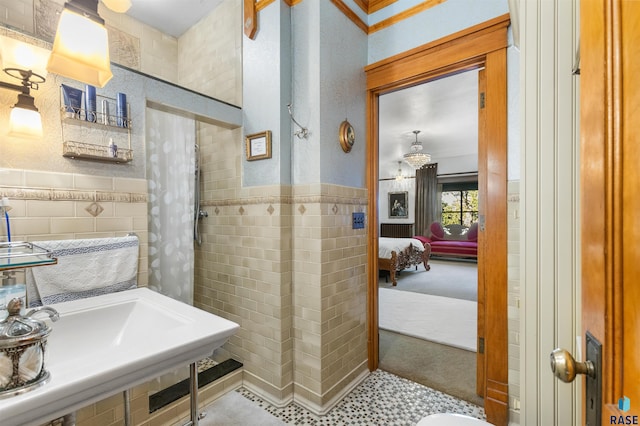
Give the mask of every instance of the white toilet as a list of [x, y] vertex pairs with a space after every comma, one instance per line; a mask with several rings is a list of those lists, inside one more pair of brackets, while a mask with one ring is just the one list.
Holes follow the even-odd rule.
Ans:
[[439, 413], [437, 414], [429, 415], [418, 422], [416, 426], [477, 426], [490, 425], [490, 423], [477, 419], [459, 414], [447, 413]]

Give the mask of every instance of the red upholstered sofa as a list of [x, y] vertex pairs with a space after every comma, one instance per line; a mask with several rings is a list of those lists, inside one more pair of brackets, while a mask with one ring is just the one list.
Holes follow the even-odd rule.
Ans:
[[451, 225], [443, 227], [440, 222], [433, 222], [430, 227], [430, 236], [415, 236], [414, 238], [419, 240], [424, 243], [429, 243], [431, 247], [431, 256], [441, 256], [467, 258], [473, 258], [477, 259], [477, 242], [478, 224], [474, 223], [468, 228], [458, 225]]

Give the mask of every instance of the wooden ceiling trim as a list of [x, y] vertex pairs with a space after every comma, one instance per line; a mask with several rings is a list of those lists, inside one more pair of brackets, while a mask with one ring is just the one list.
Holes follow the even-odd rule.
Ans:
[[350, 20], [359, 28], [367, 34], [368, 32], [368, 28], [367, 24], [363, 21], [341, 0], [331, 0], [332, 3]]
[[[285, 4], [286, 4], [290, 7], [292, 7], [302, 2], [302, 0], [283, 0]], [[272, 1], [274, 0], [269, 0]]]
[[447, 0], [428, 0], [426, 1], [377, 23], [373, 25], [369, 26], [369, 34], [376, 32], [389, 27], [401, 21], [416, 15], [422, 12], [442, 3]]
[[[415, 6], [371, 26], [358, 17], [356, 13], [352, 11], [350, 7], [345, 4], [343, 0], [330, 0], [344, 15], [367, 34], [373, 33], [389, 27], [405, 19], [409, 18], [444, 2], [448, 0], [427, 0]], [[355, 4], [363, 10], [368, 15], [384, 8], [398, 1], [399, 0], [354, 0]], [[260, 11], [273, 2], [275, 0], [256, 0], [256, 10]], [[304, 0], [283, 0], [290, 8], [302, 2]]]
[[[256, 11], [258, 12], [265, 8], [269, 5], [275, 1], [273, 0], [256, 0]], [[286, 2], [284, 3], [288, 3], [291, 0], [283, 0]]]
[[364, 12], [368, 14], [369, 8], [369, 0], [354, 0], [354, 1], [359, 8]]
[[369, 14], [373, 13], [386, 7], [398, 1], [399, 0], [369, 0], [367, 9], [364, 10]]

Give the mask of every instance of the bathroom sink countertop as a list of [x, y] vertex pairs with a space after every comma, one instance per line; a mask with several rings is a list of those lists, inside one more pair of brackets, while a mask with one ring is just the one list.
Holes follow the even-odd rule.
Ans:
[[51, 376], [50, 380], [40, 387], [17, 396], [0, 398], [0, 417], [4, 426], [44, 423], [151, 379], [181, 366], [186, 365], [208, 356], [238, 330], [238, 324], [162, 295], [146, 288], [137, 289], [51, 305], [60, 313], [60, 320], [52, 324], [52, 331], [48, 339], [45, 366]]

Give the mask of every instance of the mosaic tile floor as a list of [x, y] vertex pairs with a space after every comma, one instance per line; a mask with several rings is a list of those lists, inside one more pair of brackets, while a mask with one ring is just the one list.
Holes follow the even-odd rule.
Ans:
[[377, 370], [370, 375], [325, 416], [317, 416], [293, 402], [284, 408], [276, 408], [244, 388], [237, 390], [245, 397], [266, 410], [286, 424], [293, 425], [327, 426], [366, 425], [403, 426], [414, 425], [426, 415], [444, 412], [462, 414], [485, 420], [483, 408], [466, 402], [419, 384], [383, 371]]
[[213, 359], [209, 358], [205, 358], [197, 362], [197, 372], [201, 372], [213, 367], [217, 364]]

